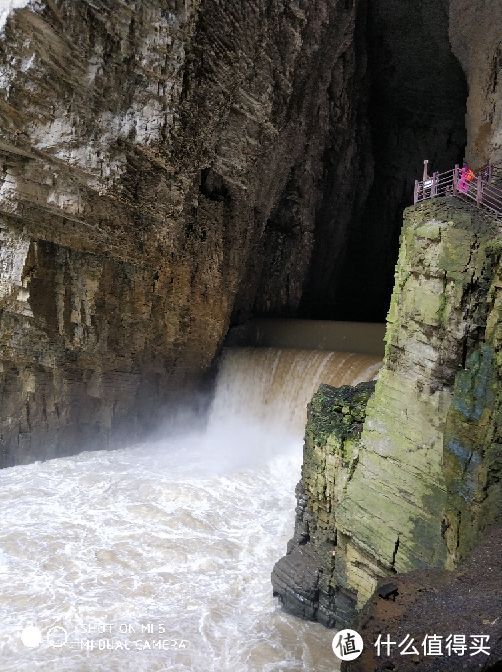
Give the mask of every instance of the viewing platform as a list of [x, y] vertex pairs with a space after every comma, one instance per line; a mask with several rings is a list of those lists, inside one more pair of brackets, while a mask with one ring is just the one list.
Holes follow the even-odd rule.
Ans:
[[471, 201], [502, 221], [502, 164], [491, 164], [475, 172], [465, 165], [461, 168], [458, 164], [452, 169], [442, 173], [434, 172], [432, 176], [428, 176], [428, 160], [424, 164], [423, 180], [415, 180], [414, 197], [414, 204], [437, 197], [448, 196], [453, 196], [466, 201]]

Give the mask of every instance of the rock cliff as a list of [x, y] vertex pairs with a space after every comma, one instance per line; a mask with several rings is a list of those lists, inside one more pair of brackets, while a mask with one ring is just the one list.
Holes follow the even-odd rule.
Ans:
[[[292, 311], [298, 305], [314, 242], [314, 213], [322, 186], [322, 157], [329, 134], [335, 132], [342, 150], [333, 161], [342, 171], [357, 172], [366, 131], [356, 120], [364, 93], [355, 45], [355, 7], [351, 1], [235, 2], [231, 0], [141, 0], [101, 2], [31, 2], [10, 14], [0, 40], [0, 157], [0, 331], [1, 365], [0, 465], [73, 452], [81, 446], [107, 446], [111, 436], [134, 436], [204, 378], [226, 333], [235, 304], [250, 310], [265, 273], [259, 301], [267, 309]], [[354, 198], [348, 178], [339, 199], [345, 229], [349, 226]], [[338, 121], [331, 126], [333, 105]]]
[[[499, 44], [482, 2], [472, 14], [458, 0], [417, 2], [348, 0], [254, 0], [240, 4], [230, 0], [17, 0], [1, 14], [0, 55], [0, 465], [71, 453], [83, 446], [99, 448], [123, 437], [134, 438], [204, 383], [229, 326], [252, 316], [382, 319], [388, 303], [402, 210], [425, 153], [439, 168], [463, 157], [467, 87], [461, 64], [469, 85], [469, 150], [473, 156], [496, 156], [499, 129]], [[476, 24], [481, 14], [491, 39], [480, 47]]]
[[454, 568], [468, 554], [487, 525], [500, 519], [502, 508], [501, 470], [502, 388], [501, 348], [502, 328], [502, 258], [498, 224], [474, 208], [451, 198], [427, 202], [406, 211], [393, 295], [387, 322], [385, 359], [374, 392], [363, 409], [357, 390], [341, 394], [348, 398], [340, 411], [348, 417], [365, 415], [360, 435], [341, 435], [337, 425], [340, 392], [320, 390], [310, 406], [294, 538], [273, 572], [274, 591], [291, 611], [314, 618], [327, 625], [348, 625], [373, 593], [381, 576], [432, 567]]

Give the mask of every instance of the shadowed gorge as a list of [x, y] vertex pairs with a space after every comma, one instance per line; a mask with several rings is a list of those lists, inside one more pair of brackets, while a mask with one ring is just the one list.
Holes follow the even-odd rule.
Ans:
[[[382, 321], [388, 310], [398, 249], [403, 210], [411, 201], [410, 189], [420, 172], [423, 159], [427, 158], [433, 171], [444, 171], [463, 161], [466, 139], [465, 123], [467, 88], [463, 71], [450, 46], [448, 34], [449, 20], [447, 0], [430, 0], [412, 3], [395, 0], [376, 0], [368, 4], [368, 66], [370, 82], [370, 97], [368, 105], [373, 155], [373, 179], [361, 219], [350, 228], [348, 243], [336, 292], [331, 293], [332, 308], [328, 302], [324, 313], [334, 312], [339, 319]], [[321, 276], [316, 286], [323, 285]]]
[[449, 43], [447, 3], [348, 2], [336, 0], [232, 3], [227, 0], [205, 0], [202, 4], [112, 3], [108, 6], [58, 1], [45, 5], [29, 5], [9, 15], [1, 42], [4, 105], [0, 111], [3, 165], [0, 211], [2, 218], [2, 322], [3, 393], [10, 420], [0, 420], [3, 464], [72, 452], [81, 444], [109, 445], [118, 437], [139, 435], [159, 421], [174, 399], [199, 387], [206, 379], [229, 326], [258, 315], [383, 321], [390, 296], [402, 209], [411, 196], [411, 181], [426, 155], [437, 169], [463, 156], [466, 82]]
[[[14, 11], [6, 24], [1, 53], [5, 104], [1, 110], [3, 177], [0, 204], [2, 219], [2, 314], [0, 340], [2, 344], [4, 413], [1, 421], [2, 465], [71, 453], [83, 445], [108, 446], [118, 438], [140, 436], [161, 419], [173, 400], [196, 389], [207, 377], [234, 313], [236, 321], [253, 313], [258, 294], [265, 306], [267, 293], [258, 287], [270, 274], [261, 264], [268, 254], [262, 247], [270, 217], [291, 240], [289, 224], [273, 214], [297, 179], [302, 191], [294, 226], [300, 236], [291, 248], [277, 247], [278, 266], [289, 278], [286, 288], [280, 278], [270, 286], [276, 305], [271, 313], [293, 312], [300, 301], [314, 240], [314, 218], [326, 139], [330, 132], [327, 91], [334, 76], [348, 114], [363, 94], [354, 81], [349, 97], [343, 91], [356, 74], [354, 37], [356, 8], [346, 2], [238, 3], [216, 0], [165, 7], [163, 2], [112, 3], [109, 7], [61, 1]], [[350, 123], [341, 128], [348, 148], [358, 130]]]

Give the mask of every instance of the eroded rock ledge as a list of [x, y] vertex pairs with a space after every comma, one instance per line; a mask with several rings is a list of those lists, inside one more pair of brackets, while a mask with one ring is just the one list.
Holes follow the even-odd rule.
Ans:
[[316, 620], [330, 627], [334, 624], [335, 598], [336, 594], [336, 608], [340, 610], [343, 595], [334, 582], [335, 559], [337, 547], [336, 512], [339, 501], [357, 463], [358, 455], [357, 442], [361, 434], [367, 402], [375, 387], [374, 382], [360, 384], [354, 387], [346, 386], [337, 389], [327, 385], [321, 385], [308, 407], [308, 420], [306, 429], [302, 478], [296, 489], [297, 502], [294, 537], [289, 543], [287, 555], [276, 563], [272, 576], [274, 594], [278, 596], [286, 609], [301, 617]]
[[[500, 350], [502, 335], [502, 250], [496, 224], [472, 207], [451, 199], [443, 199], [406, 210], [394, 291], [388, 319], [384, 365], [368, 403], [360, 437], [341, 434], [323, 388], [312, 402], [306, 433], [302, 482], [299, 488], [295, 535], [285, 557], [274, 567], [273, 584], [285, 607], [298, 614], [335, 626], [348, 625], [372, 595], [379, 580], [386, 575], [428, 568], [452, 568], [471, 551], [483, 529], [501, 517], [502, 365]], [[345, 392], [330, 391], [329, 399], [349, 395]]]

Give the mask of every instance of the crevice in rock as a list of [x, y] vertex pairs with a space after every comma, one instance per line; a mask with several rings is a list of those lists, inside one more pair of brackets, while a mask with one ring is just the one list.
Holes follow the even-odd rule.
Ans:
[[211, 168], [205, 168], [201, 170], [200, 185], [200, 192], [209, 199], [213, 201], [222, 202], [229, 199], [229, 191], [222, 176], [217, 173]]
[[391, 567], [393, 572], [397, 572], [396, 568], [395, 567], [397, 554], [399, 549], [400, 543], [400, 536], [399, 534], [396, 540], [393, 552], [391, 563]]
[[441, 536], [444, 540], [446, 538], [446, 534], [451, 525], [450, 521], [445, 517], [442, 519], [441, 526]]

